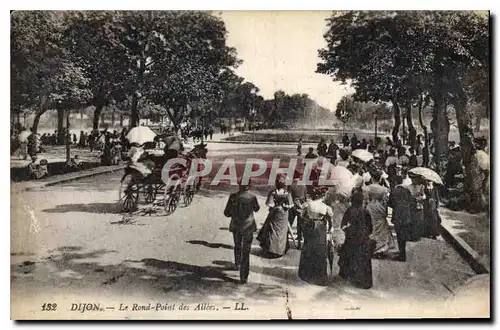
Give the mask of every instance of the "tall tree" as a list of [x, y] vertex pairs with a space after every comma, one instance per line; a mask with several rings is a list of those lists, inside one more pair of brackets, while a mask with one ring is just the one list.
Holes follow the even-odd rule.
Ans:
[[64, 34], [65, 45], [69, 50], [73, 59], [85, 72], [90, 81], [90, 87], [93, 94], [90, 104], [95, 106], [93, 117], [93, 128], [98, 129], [101, 115], [104, 107], [114, 100], [123, 101], [126, 96], [127, 83], [130, 78], [128, 69], [132, 60], [128, 57], [124, 46], [120, 41], [124, 32], [123, 23], [123, 16], [120, 12], [112, 11], [75, 11], [67, 14], [66, 21], [67, 27]]
[[72, 104], [85, 102], [92, 95], [88, 88], [88, 82], [81, 68], [73, 62], [71, 56], [63, 45], [63, 18], [61, 13], [45, 11], [16, 11], [11, 16], [11, 78], [12, 101], [19, 103], [14, 107], [29, 106], [36, 107], [36, 111], [32, 131], [36, 132], [40, 118], [52, 105], [53, 109], [56, 104]]
[[226, 45], [227, 32], [223, 21], [209, 12], [166, 12], [162, 20], [158, 21], [155, 31], [158, 39], [162, 41], [162, 51], [152, 55], [148, 62], [153, 64], [149, 69], [152, 83], [146, 94], [158, 103], [165, 107], [172, 122], [177, 127], [186, 115], [191, 104], [198, 103], [205, 103], [204, 107], [217, 107], [222, 99], [222, 94], [220, 81], [222, 72], [239, 64], [235, 49]]

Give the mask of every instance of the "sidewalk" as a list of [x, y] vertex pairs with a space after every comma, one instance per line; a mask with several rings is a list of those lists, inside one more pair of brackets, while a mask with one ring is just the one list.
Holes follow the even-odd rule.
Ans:
[[442, 221], [442, 231], [443, 237], [451, 243], [457, 250], [469, 263], [476, 273], [482, 274], [490, 272], [491, 255], [490, 240], [490, 218], [487, 213], [471, 214], [460, 211], [452, 211], [443, 207], [439, 209]]
[[[66, 162], [66, 147], [63, 145], [59, 145], [57, 146], [43, 146], [46, 151], [37, 155], [38, 159], [46, 159], [49, 163]], [[100, 151], [92, 151], [91, 153], [89, 148], [77, 148], [76, 146], [72, 146], [70, 150], [71, 156], [73, 157], [78, 154], [80, 161], [85, 162], [100, 162]], [[16, 154], [10, 157], [10, 168], [23, 168], [27, 166], [31, 161], [29, 155], [27, 160], [22, 159]]]
[[98, 175], [110, 173], [123, 169], [127, 165], [117, 165], [113, 166], [102, 166], [86, 170], [58, 175], [51, 176], [37, 180], [25, 181], [19, 182], [15, 182], [11, 183], [11, 194], [22, 192], [28, 190], [37, 189], [45, 187], [68, 182]]

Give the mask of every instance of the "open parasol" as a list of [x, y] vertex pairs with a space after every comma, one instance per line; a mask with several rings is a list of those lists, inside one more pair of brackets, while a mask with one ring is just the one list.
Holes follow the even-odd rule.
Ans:
[[19, 143], [20, 142], [26, 142], [28, 141], [28, 137], [32, 134], [32, 132], [28, 130], [23, 130], [25, 131], [20, 132], [18, 136]]
[[138, 126], [140, 127], [135, 127], [130, 130], [126, 137], [131, 144], [134, 143], [141, 145], [148, 142], [153, 142], [156, 135], [149, 127], [145, 126]]
[[353, 179], [353, 174], [346, 168], [342, 166], [333, 166], [329, 169], [328, 178], [335, 183], [334, 189], [330, 188], [329, 191], [330, 194], [338, 194], [343, 196], [347, 198], [351, 196], [352, 189], [354, 188]]
[[425, 179], [431, 181], [436, 184], [443, 185], [443, 182], [439, 174], [432, 170], [428, 168], [422, 167], [416, 167], [410, 170], [409, 169], [409, 173], [413, 173], [413, 174], [421, 176]]
[[351, 156], [356, 158], [364, 162], [368, 162], [372, 160], [373, 160], [374, 156], [372, 153], [364, 149], [357, 149], [353, 151], [352, 152]]
[[490, 155], [486, 153], [486, 152], [482, 150], [478, 150], [476, 153], [476, 157], [478, 162], [479, 168], [486, 171], [487, 170], [489, 170], [490, 166]]

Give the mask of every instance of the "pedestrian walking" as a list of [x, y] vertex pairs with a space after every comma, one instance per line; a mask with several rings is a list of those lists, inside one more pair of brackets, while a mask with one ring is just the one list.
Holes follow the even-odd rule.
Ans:
[[253, 238], [253, 233], [258, 229], [254, 217], [254, 213], [259, 211], [260, 207], [257, 200], [257, 197], [249, 192], [250, 181], [248, 185], [244, 185], [240, 182], [239, 187], [239, 191], [230, 195], [224, 211], [224, 215], [231, 218], [229, 230], [233, 234], [234, 246], [234, 251], [235, 269], [240, 269], [240, 279], [242, 284], [246, 284], [248, 280], [250, 265], [249, 267], [251, 246]]
[[409, 167], [410, 169], [418, 166], [418, 162], [417, 155], [415, 153], [415, 149], [412, 147], [410, 147], [409, 150], [410, 154], [409, 161]]
[[426, 198], [424, 180], [420, 176], [409, 173], [409, 176], [411, 180], [411, 184], [407, 186], [412, 196], [411, 211], [411, 227], [412, 241], [418, 241], [422, 236], [425, 232], [425, 228], [424, 207], [424, 202]]
[[[304, 217], [305, 221], [304, 226], [304, 233], [306, 238], [301, 252], [298, 275], [303, 280], [315, 284], [324, 286], [328, 284], [328, 279], [331, 274], [333, 259], [333, 246], [328, 236], [328, 232], [332, 229], [332, 224], [333, 212], [330, 206], [326, 205], [322, 200], [321, 196], [314, 196], [314, 200], [308, 202], [306, 207]], [[328, 267], [329, 261], [331, 266]]]
[[309, 147], [308, 152], [305, 156], [304, 158], [307, 159], [314, 159], [318, 157], [315, 153], [314, 155], [314, 149], [313, 147]]
[[261, 248], [271, 257], [279, 257], [285, 255], [289, 248], [288, 237], [289, 228], [288, 215], [288, 210], [294, 206], [291, 195], [286, 186], [286, 177], [280, 173], [276, 180], [275, 186], [269, 193], [265, 204], [269, 207], [269, 213], [265, 222], [259, 233], [258, 238]]
[[290, 188], [290, 192], [292, 197], [293, 203], [293, 207], [289, 211], [289, 219], [290, 227], [292, 227], [297, 218], [297, 240], [298, 248], [301, 249], [301, 242], [303, 238], [303, 208], [306, 201], [306, 189], [305, 185], [298, 183], [302, 175], [298, 174]]
[[368, 198], [366, 209], [370, 214], [372, 221], [373, 232], [371, 237], [376, 243], [374, 254], [375, 257], [383, 257], [390, 247], [392, 242], [391, 238], [392, 238], [388, 222], [387, 221], [387, 204], [389, 196], [389, 189], [377, 183], [381, 180], [381, 172], [374, 172], [372, 178], [374, 182], [366, 187], [366, 195]]
[[438, 211], [439, 205], [439, 196], [437, 188], [433, 184], [432, 182], [427, 182], [425, 189], [425, 194], [426, 198], [424, 202], [424, 211], [425, 225], [424, 230], [422, 236], [430, 238], [435, 239], [440, 235], [440, 230], [441, 218]]
[[322, 138], [317, 146], [317, 152], [319, 156], [324, 157], [327, 155], [327, 151], [328, 147], [324, 139]]
[[300, 157], [302, 153], [301, 151], [302, 149], [302, 139], [299, 139], [299, 141], [297, 147], [297, 153], [298, 157]]
[[350, 281], [355, 285], [364, 289], [370, 289], [373, 285], [371, 258], [374, 244], [370, 237], [372, 233], [372, 221], [369, 212], [363, 208], [363, 193], [361, 189], [355, 189], [352, 194], [351, 201], [351, 205], [347, 210], [343, 218], [341, 225], [345, 233], [345, 242], [339, 252], [340, 257], [339, 264], [340, 268], [339, 273], [341, 277]]
[[337, 154], [338, 146], [335, 144], [333, 139], [332, 139], [329, 144], [327, 154], [329, 159], [332, 164], [334, 164], [337, 158]]
[[404, 262], [406, 261], [406, 242], [412, 240], [411, 211], [412, 198], [410, 190], [405, 185], [401, 185], [402, 181], [400, 177], [396, 186], [390, 196], [388, 205], [392, 208], [392, 221], [396, 233], [399, 253], [397, 260]]

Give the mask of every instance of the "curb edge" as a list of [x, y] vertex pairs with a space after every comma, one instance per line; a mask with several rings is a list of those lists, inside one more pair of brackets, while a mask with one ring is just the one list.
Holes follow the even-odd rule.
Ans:
[[446, 227], [441, 224], [440, 229], [442, 236], [448, 243], [452, 245], [457, 252], [464, 258], [476, 274], [489, 274], [490, 272], [488, 268], [480, 261], [480, 255], [468, 244], [461, 238], [457, 235], [452, 233]]

